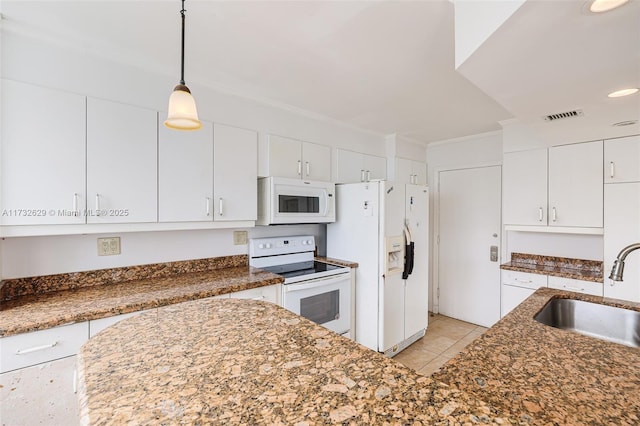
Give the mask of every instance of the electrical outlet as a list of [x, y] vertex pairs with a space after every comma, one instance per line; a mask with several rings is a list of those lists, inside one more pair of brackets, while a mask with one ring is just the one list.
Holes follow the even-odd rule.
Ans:
[[106, 256], [117, 255], [121, 254], [120, 237], [111, 237], [107, 238], [97, 238], [98, 246], [98, 256]]
[[246, 231], [234, 231], [233, 233], [234, 245], [246, 245], [248, 242], [248, 232]]

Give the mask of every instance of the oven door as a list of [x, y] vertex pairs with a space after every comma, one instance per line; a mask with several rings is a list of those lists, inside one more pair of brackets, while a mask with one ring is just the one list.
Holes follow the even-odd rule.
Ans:
[[285, 308], [333, 331], [339, 334], [350, 332], [350, 324], [351, 284], [350, 273], [283, 285], [283, 304]]

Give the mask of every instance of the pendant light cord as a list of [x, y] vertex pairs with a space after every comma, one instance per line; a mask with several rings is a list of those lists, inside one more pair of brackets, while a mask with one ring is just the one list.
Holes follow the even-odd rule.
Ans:
[[182, 0], [182, 10], [180, 11], [181, 15], [182, 27], [182, 33], [181, 56], [181, 75], [180, 84], [185, 85], [184, 74], [184, 61], [185, 39], [185, 15], [186, 9], [185, 11], [184, 4], [185, 0]]

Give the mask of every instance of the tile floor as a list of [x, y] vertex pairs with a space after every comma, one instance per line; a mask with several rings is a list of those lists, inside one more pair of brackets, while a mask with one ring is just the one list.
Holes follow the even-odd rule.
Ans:
[[460, 352], [470, 343], [486, 331], [486, 328], [437, 314], [430, 314], [426, 335], [397, 355], [393, 359], [423, 375], [430, 375], [436, 371], [450, 359]]

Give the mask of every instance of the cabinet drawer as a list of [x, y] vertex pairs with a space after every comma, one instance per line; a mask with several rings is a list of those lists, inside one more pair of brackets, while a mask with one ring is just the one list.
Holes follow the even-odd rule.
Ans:
[[548, 287], [556, 289], [570, 291], [599, 296], [603, 296], [603, 284], [601, 283], [578, 280], [552, 276], [548, 276]]
[[0, 338], [0, 372], [5, 372], [77, 354], [81, 346], [88, 340], [89, 332], [88, 322], [82, 322], [39, 331]]
[[248, 299], [257, 300], [261, 300], [269, 302], [276, 304], [279, 304], [281, 287], [280, 285], [273, 285], [269, 286], [265, 286], [242, 291], [238, 292], [230, 293], [230, 298]]
[[502, 284], [511, 285], [525, 288], [534, 289], [547, 286], [547, 276], [545, 275], [536, 274], [507, 270], [501, 270]]
[[89, 321], [89, 338], [93, 337], [98, 333], [108, 327], [124, 319], [152, 310], [153, 309], [148, 310], [140, 311], [123, 314], [118, 315]]

